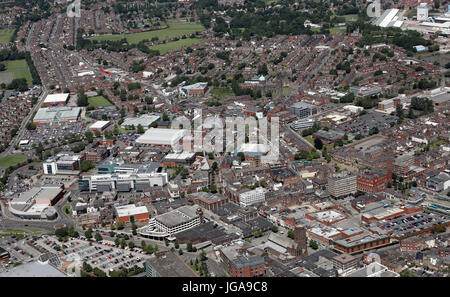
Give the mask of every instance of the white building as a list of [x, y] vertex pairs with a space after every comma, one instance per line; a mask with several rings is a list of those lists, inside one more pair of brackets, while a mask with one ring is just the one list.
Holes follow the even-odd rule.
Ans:
[[190, 206], [186, 205], [178, 208], [169, 212], [159, 215], [155, 217], [150, 220], [149, 225], [139, 229], [138, 232], [141, 236], [154, 239], [162, 240], [171, 236], [177, 233], [188, 230], [192, 228], [201, 224], [201, 217], [199, 212], [199, 208], [195, 206]]
[[80, 155], [76, 155], [65, 153], [60, 153], [55, 156], [48, 159], [43, 163], [43, 170], [45, 175], [78, 175], [80, 172], [80, 168], [82, 156]]
[[142, 135], [136, 139], [136, 143], [146, 145], [160, 145], [173, 146], [179, 142], [182, 137], [186, 134], [187, 130], [181, 129], [170, 129], [154, 128], [150, 128]]
[[265, 190], [262, 186], [253, 190], [242, 193], [239, 195], [239, 199], [241, 206], [246, 207], [251, 205], [260, 203], [264, 203], [265, 199]]
[[115, 190], [119, 192], [128, 192], [134, 189], [136, 191], [146, 191], [155, 186], [159, 186], [160, 187], [166, 185], [168, 181], [168, 173], [157, 173], [151, 172], [153, 173], [120, 174], [100, 174], [82, 177], [78, 182], [80, 191], [103, 192]]
[[417, 20], [419, 21], [423, 21], [427, 20], [428, 16], [428, 4], [426, 3], [420, 3], [420, 4], [417, 8]]

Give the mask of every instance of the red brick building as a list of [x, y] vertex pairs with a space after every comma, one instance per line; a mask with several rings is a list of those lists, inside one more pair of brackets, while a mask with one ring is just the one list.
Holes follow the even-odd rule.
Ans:
[[392, 180], [392, 174], [390, 171], [380, 170], [363, 170], [358, 173], [357, 178], [357, 189], [360, 191], [372, 193], [380, 192], [384, 191], [387, 187], [387, 183]]

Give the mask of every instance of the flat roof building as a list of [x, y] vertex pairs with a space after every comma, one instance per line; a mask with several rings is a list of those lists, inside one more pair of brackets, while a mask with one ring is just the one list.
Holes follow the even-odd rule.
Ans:
[[197, 277], [193, 270], [177, 255], [171, 252], [160, 252], [155, 254], [155, 257], [149, 259], [145, 262], [146, 274], [147, 277]]
[[52, 122], [77, 121], [81, 113], [82, 107], [50, 107], [48, 108], [39, 108], [35, 116], [34, 115], [33, 123], [38, 124], [44, 124]]
[[149, 145], [172, 146], [179, 143], [179, 142], [183, 137], [186, 134], [187, 130], [181, 129], [166, 129], [150, 128], [142, 135], [136, 139], [136, 144]]
[[154, 122], [158, 121], [160, 119], [160, 115], [144, 114], [142, 115], [138, 117], [129, 117], [125, 118], [123, 123], [121, 125], [122, 128], [126, 128], [128, 126], [132, 126], [136, 127], [140, 124], [144, 129], [148, 129], [150, 125]]
[[66, 104], [68, 100], [70, 94], [68, 93], [62, 93], [58, 94], [50, 94], [45, 98], [43, 103], [44, 103], [45, 106], [52, 106], [62, 104]]

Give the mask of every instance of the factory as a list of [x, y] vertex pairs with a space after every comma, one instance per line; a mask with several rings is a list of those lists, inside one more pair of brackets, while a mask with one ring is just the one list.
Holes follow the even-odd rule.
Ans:
[[122, 128], [126, 128], [130, 126], [132, 126], [136, 127], [140, 124], [145, 130], [149, 128], [150, 125], [154, 122], [159, 120], [160, 116], [158, 115], [144, 114], [138, 117], [129, 117], [125, 118], [123, 123], [121, 125]]

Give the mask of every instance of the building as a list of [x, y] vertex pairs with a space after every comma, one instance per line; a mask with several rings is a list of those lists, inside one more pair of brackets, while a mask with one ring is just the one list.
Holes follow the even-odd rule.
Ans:
[[34, 115], [33, 123], [38, 124], [47, 124], [53, 122], [68, 122], [77, 121], [81, 113], [82, 107], [49, 107], [47, 108], [39, 108], [35, 116]]
[[238, 152], [240, 152], [244, 153], [244, 155], [252, 158], [253, 157], [263, 156], [267, 154], [270, 150], [270, 146], [265, 144], [247, 143], [243, 143], [240, 147], [236, 149], [236, 154], [235, 152], [236, 156]]
[[303, 118], [308, 117], [312, 115], [317, 114], [318, 111], [317, 106], [308, 103], [302, 102], [298, 102], [296, 103], [290, 107], [290, 111], [294, 114], [298, 116], [299, 118]]
[[417, 20], [420, 21], [426, 21], [428, 18], [428, 4], [426, 3], [420, 3], [418, 7], [417, 8]]
[[231, 245], [223, 248], [219, 249], [219, 255], [221, 262], [223, 262], [227, 271], [231, 277], [262, 277], [266, 276], [266, 268], [264, 258], [260, 256], [253, 254], [247, 250], [242, 249], [238, 246]]
[[208, 83], [204, 82], [199, 82], [192, 85], [184, 86], [179, 88], [179, 90], [180, 94], [185, 96], [192, 95], [202, 95], [206, 93], [208, 89]]
[[9, 261], [10, 255], [10, 253], [1, 247], [0, 248], [0, 261]]
[[146, 276], [149, 277], [197, 277], [193, 270], [176, 254], [171, 252], [159, 252], [155, 254], [155, 257], [149, 259], [145, 262]]
[[331, 196], [336, 197], [334, 198], [347, 196], [356, 193], [357, 191], [356, 174], [349, 171], [342, 171], [344, 172], [332, 174], [328, 178], [328, 184], [327, 189]]
[[49, 94], [44, 100], [43, 105], [49, 107], [47, 106], [65, 105], [67, 102], [69, 98], [70, 93], [62, 93], [58, 94]]
[[218, 194], [213, 194], [205, 192], [196, 192], [198, 193], [187, 194], [187, 199], [192, 201], [200, 206], [205, 209], [210, 210], [216, 209], [221, 207], [227, 203], [228, 203], [228, 199], [222, 195]]
[[111, 123], [110, 121], [97, 121], [88, 127], [92, 131], [97, 131], [101, 132], [107, 128]]
[[446, 172], [440, 172], [439, 174], [433, 177], [431, 177], [427, 180], [426, 185], [428, 189], [438, 192], [447, 190], [450, 186], [450, 174]]
[[388, 182], [392, 181], [392, 173], [389, 171], [378, 169], [371, 170], [363, 170], [358, 173], [357, 178], [357, 188], [359, 191], [373, 193], [381, 192], [386, 190]]
[[296, 131], [300, 129], [304, 129], [313, 127], [313, 126], [315, 122], [313, 119], [307, 119], [303, 120], [296, 120], [291, 123], [290, 127], [294, 130]]
[[199, 207], [185, 205], [176, 209], [152, 218], [147, 226], [143, 227], [138, 230], [139, 234], [144, 237], [158, 240], [162, 240], [166, 238], [173, 239], [172, 235], [188, 230], [203, 223], [203, 213]]
[[144, 114], [138, 117], [126, 117], [121, 125], [122, 128], [126, 128], [129, 126], [134, 126], [135, 128], [139, 125], [141, 125], [144, 129], [144, 130], [148, 129], [150, 125], [154, 122], [158, 121], [161, 117], [158, 115], [148, 114]]
[[373, 262], [368, 266], [358, 269], [346, 275], [346, 277], [360, 277], [358, 278], [365, 277], [397, 277], [401, 276], [397, 273], [388, 269], [389, 268], [377, 262]]
[[78, 181], [79, 191], [102, 192], [115, 190], [119, 192], [127, 192], [134, 190], [138, 192], [147, 191], [152, 187], [161, 187], [167, 184], [168, 180], [168, 176], [167, 173], [156, 173], [152, 172], [148, 173], [115, 174], [99, 174], [81, 177]]
[[136, 207], [136, 205], [132, 204], [128, 205], [114, 207], [117, 214], [117, 222], [121, 222], [125, 224], [131, 224], [135, 223], [137, 224], [148, 223], [150, 215], [149, 214], [147, 207], [145, 206]]
[[54, 156], [47, 159], [43, 164], [43, 170], [45, 175], [78, 175], [80, 172], [80, 167], [83, 156], [81, 155], [77, 155], [66, 153], [61, 152]]
[[366, 85], [368, 86], [354, 87], [350, 87], [350, 92], [352, 92], [355, 96], [356, 97], [361, 97], [372, 96], [378, 94], [382, 92], [382, 88], [380, 86], [374, 85]]
[[63, 186], [57, 185], [47, 185], [40, 187], [34, 187], [27, 191], [22, 193], [17, 197], [9, 201], [9, 211], [14, 215], [24, 219], [54, 219], [58, 216], [56, 210], [53, 206], [64, 196], [64, 190]]
[[181, 129], [166, 129], [150, 128], [142, 135], [136, 139], [136, 143], [140, 145], [146, 145], [169, 146], [173, 146], [179, 143], [179, 142], [187, 132], [187, 130]]
[[245, 192], [239, 194], [239, 201], [241, 206], [246, 207], [251, 205], [260, 203], [264, 203], [265, 199], [265, 194], [266, 190], [262, 187], [257, 187], [259, 188]]
[[336, 256], [332, 259], [333, 265], [336, 269], [340, 275], [344, 275], [355, 270], [356, 270], [358, 263], [358, 258], [355, 257], [351, 255], [344, 253], [337, 256]]

